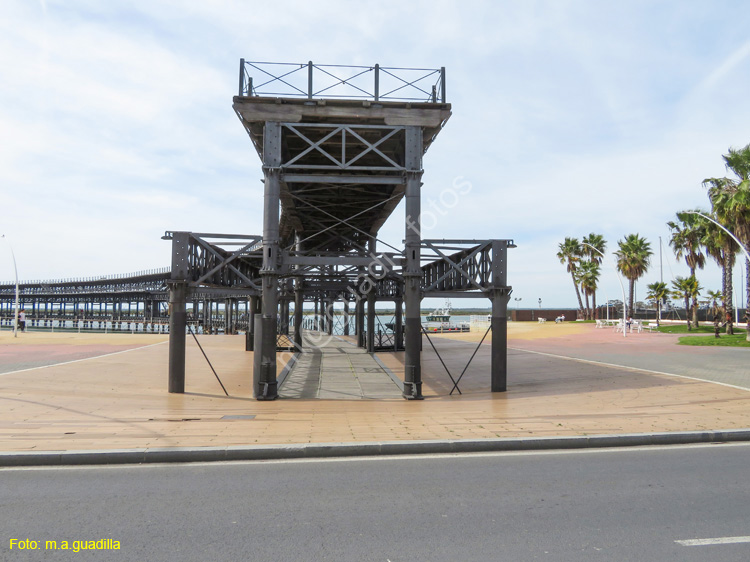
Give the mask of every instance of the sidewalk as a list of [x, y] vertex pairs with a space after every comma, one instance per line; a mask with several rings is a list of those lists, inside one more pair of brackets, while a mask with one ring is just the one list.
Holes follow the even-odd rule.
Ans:
[[[462, 395], [447, 396], [453, 384], [427, 342], [423, 351], [424, 401], [407, 401], [400, 398], [369, 400], [282, 399], [262, 403], [251, 398], [252, 353], [244, 351], [244, 336], [198, 336], [230, 396], [226, 397], [194, 341], [188, 339], [186, 395], [167, 393], [168, 347], [164, 335], [87, 335], [27, 333], [14, 340], [9, 332], [0, 333], [0, 363], [20, 366], [70, 357], [60, 350], [84, 349], [88, 359], [0, 374], [0, 452], [133, 449], [187, 447], [213, 447], [481, 439], [726, 430], [750, 428], [750, 391], [718, 384], [557, 357], [565, 352], [596, 353], [599, 361], [624, 363], [623, 357], [639, 357], [643, 367], [664, 372], [674, 358], [698, 349], [706, 365], [692, 361], [691, 369], [703, 369], [726, 361], [725, 351], [745, 351], [725, 348], [674, 348], [672, 335], [640, 334], [629, 339], [601, 333], [591, 325], [510, 326], [508, 393], [489, 393], [489, 345], [482, 345], [460, 384]], [[462, 334], [432, 339], [455, 378], [460, 373], [482, 334]], [[403, 353], [378, 353], [378, 358], [399, 378], [403, 378]], [[280, 370], [288, 354], [280, 354]]]

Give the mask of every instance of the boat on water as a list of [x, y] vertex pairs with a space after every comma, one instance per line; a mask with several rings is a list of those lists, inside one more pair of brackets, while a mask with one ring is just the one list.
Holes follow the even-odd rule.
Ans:
[[437, 332], [470, 331], [470, 324], [466, 322], [456, 323], [451, 323], [451, 305], [450, 301], [446, 301], [445, 306], [437, 309], [426, 316], [425, 320], [422, 324], [425, 331], [430, 332]]
[[426, 322], [434, 322], [449, 323], [451, 315], [451, 305], [450, 301], [446, 301], [445, 307], [437, 309], [430, 314], [426, 316]]

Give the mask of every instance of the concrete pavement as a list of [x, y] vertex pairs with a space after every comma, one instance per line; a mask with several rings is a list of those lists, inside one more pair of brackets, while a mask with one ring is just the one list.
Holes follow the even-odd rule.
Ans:
[[[167, 346], [165, 336], [56, 334], [26, 333], [15, 340], [9, 332], [0, 333], [0, 362], [11, 356], [17, 366], [33, 361], [47, 363], [63, 347], [85, 347], [89, 355], [101, 349], [106, 355], [0, 374], [0, 453], [22, 453], [17, 460], [35, 452], [51, 452], [50, 458], [61, 459], [67, 451], [120, 451], [121, 458], [143, 458], [149, 450], [167, 460], [178, 460], [180, 448], [191, 459], [223, 456], [237, 459], [238, 451], [282, 450], [297, 456], [332, 451], [332, 444], [348, 444], [349, 450], [407, 452], [407, 444], [428, 443], [411, 448], [457, 450], [461, 448], [506, 447], [531, 437], [549, 448], [552, 439], [568, 438], [567, 443], [595, 443], [594, 435], [621, 436], [620, 442], [635, 442], [635, 435], [671, 434], [678, 440], [744, 439], [750, 424], [750, 391], [692, 379], [597, 363], [592, 359], [562, 357], [563, 353], [597, 353], [599, 358], [627, 363], [622, 357], [640, 357], [642, 367], [661, 372], [682, 363], [664, 358], [693, 354], [690, 374], [712, 375], [714, 364], [726, 365], [739, 349], [674, 347], [675, 337], [642, 333], [626, 339], [588, 324], [537, 326], [510, 324], [509, 392], [500, 394], [489, 393], [489, 345], [483, 343], [459, 386], [463, 394], [448, 396], [453, 383], [426, 341], [423, 353], [424, 401], [415, 402], [393, 397], [375, 400], [283, 398], [273, 402], [257, 402], [251, 396], [252, 353], [244, 351], [244, 336], [200, 336], [201, 342], [230, 395], [226, 398], [194, 342], [188, 341], [186, 395], [167, 394]], [[455, 378], [462, 370], [482, 334], [461, 334], [432, 340]], [[403, 375], [403, 353], [379, 353], [379, 360], [400, 379]], [[735, 375], [734, 381], [749, 387], [747, 370]], [[279, 354], [280, 370], [290, 354]]]

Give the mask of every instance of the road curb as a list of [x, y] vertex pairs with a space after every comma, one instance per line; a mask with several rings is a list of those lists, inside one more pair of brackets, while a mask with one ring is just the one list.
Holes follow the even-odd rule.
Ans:
[[148, 448], [107, 450], [11, 452], [0, 452], [0, 467], [94, 465], [206, 462], [252, 460], [306, 459], [369, 456], [436, 454], [577, 449], [733, 442], [750, 441], [750, 429], [708, 431], [555, 437], [510, 438], [471, 440], [422, 441], [398, 441], [347, 443], [328, 443], [252, 446]]

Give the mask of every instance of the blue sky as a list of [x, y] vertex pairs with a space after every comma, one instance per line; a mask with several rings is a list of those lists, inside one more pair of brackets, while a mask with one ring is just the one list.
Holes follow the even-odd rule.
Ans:
[[[750, 4], [739, 2], [447, 2], [380, 2], [369, 6], [352, 2], [130, 2], [5, 0], [0, 28], [0, 191], [3, 209], [0, 230], [11, 239], [22, 279], [57, 278], [122, 273], [169, 265], [170, 246], [159, 238], [165, 230], [262, 233], [262, 175], [257, 155], [231, 108], [240, 57], [250, 60], [447, 68], [447, 97], [454, 114], [425, 157], [424, 202], [437, 198], [459, 178], [473, 186], [424, 236], [434, 238], [514, 238], [519, 247], [510, 253], [510, 281], [521, 306], [576, 306], [571, 279], [554, 256], [562, 238], [596, 232], [605, 235], [611, 251], [626, 234], [637, 232], [650, 240], [657, 253], [651, 270], [639, 284], [638, 296], [659, 276], [658, 237], [668, 240], [667, 222], [677, 210], [708, 205], [701, 179], [725, 174], [720, 154], [750, 142], [750, 40], [746, 34]], [[610, 255], [603, 271], [600, 299], [621, 297]], [[393, 244], [403, 239], [403, 206], [382, 229], [382, 237]], [[706, 289], [720, 289], [720, 271], [713, 264], [698, 276]], [[12, 265], [6, 242], [0, 242], [0, 279], [12, 279]], [[664, 280], [687, 272], [666, 249]]]

